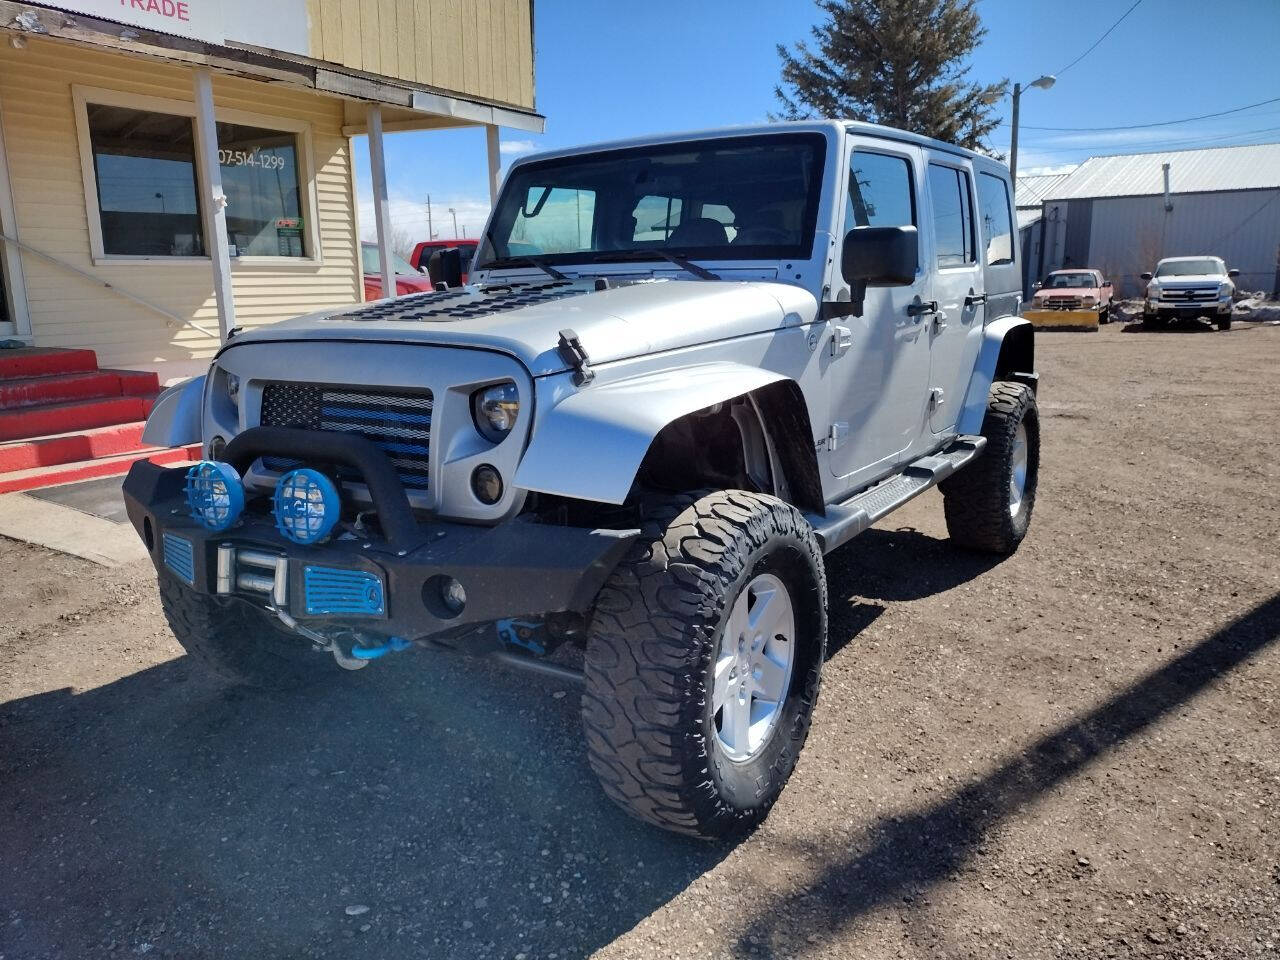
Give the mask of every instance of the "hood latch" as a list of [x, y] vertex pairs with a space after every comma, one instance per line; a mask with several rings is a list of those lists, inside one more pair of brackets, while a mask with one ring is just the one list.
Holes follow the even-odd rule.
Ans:
[[564, 361], [574, 369], [574, 384], [580, 387], [594, 379], [595, 374], [589, 365], [589, 357], [578, 336], [572, 328], [559, 331], [558, 351]]

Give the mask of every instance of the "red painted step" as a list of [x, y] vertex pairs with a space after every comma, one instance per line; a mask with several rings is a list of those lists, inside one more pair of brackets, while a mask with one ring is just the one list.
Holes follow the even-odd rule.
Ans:
[[0, 474], [13, 471], [30, 469], [118, 455], [143, 448], [142, 438], [145, 422], [132, 422], [86, 430], [0, 443]]
[[200, 447], [196, 445], [190, 447], [167, 449], [148, 448], [106, 458], [0, 474], [0, 494], [48, 487], [78, 481], [125, 474], [134, 462], [145, 459], [161, 465], [171, 465], [200, 459]]
[[16, 349], [0, 349], [0, 379], [36, 377], [97, 371], [98, 367], [96, 355], [93, 350], [81, 349], [37, 348], [20, 348]]
[[0, 379], [0, 410], [9, 410], [25, 407], [78, 400], [120, 396], [124, 393], [120, 376], [114, 372], [96, 371], [90, 372], [41, 377]]
[[149, 413], [154, 397], [121, 396], [64, 403], [47, 404], [10, 410], [0, 410], [0, 441], [36, 438], [48, 435], [144, 420]]
[[101, 372], [112, 374], [118, 377], [120, 381], [120, 393], [127, 396], [154, 396], [160, 392], [160, 387], [158, 375], [155, 371], [139, 371], [108, 369]]

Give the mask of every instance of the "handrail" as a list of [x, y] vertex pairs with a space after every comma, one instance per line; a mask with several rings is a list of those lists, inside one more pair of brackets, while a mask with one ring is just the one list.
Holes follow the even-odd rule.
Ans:
[[0, 232], [0, 240], [13, 244], [21, 250], [28, 252], [80, 276], [146, 308], [166, 318], [168, 325], [190, 325], [202, 333], [215, 339], [220, 339], [219, 335], [191, 319], [181, 317], [143, 298], [43, 251]]

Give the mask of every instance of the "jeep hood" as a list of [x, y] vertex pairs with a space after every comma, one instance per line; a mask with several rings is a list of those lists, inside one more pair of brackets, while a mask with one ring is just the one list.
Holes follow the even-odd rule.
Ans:
[[517, 357], [535, 377], [560, 372], [570, 366], [558, 350], [560, 330], [574, 330], [594, 365], [813, 321], [817, 311], [816, 299], [804, 289], [779, 283], [655, 279], [620, 284], [605, 290], [595, 290], [594, 281], [495, 284], [415, 295], [303, 316], [235, 336], [234, 344], [304, 340], [384, 341], [491, 349]]

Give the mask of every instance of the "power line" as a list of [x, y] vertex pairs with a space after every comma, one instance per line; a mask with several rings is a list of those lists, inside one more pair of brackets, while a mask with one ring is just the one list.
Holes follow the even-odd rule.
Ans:
[[1057, 71], [1054, 76], [1059, 77], [1081, 61], [1109, 36], [1119, 25], [1125, 19], [1139, 6], [1142, 0], [1135, 0], [1131, 7], [1116, 21], [1095, 42], [1078, 57], [1065, 67]]
[[[1020, 124], [1021, 130], [1035, 130], [1059, 132], [1105, 132], [1153, 128], [1215, 118], [1241, 112], [1269, 104], [1280, 102], [1280, 96], [1255, 103], [1219, 112], [1179, 119], [1147, 123], [1105, 127], [1057, 127]], [[1001, 121], [1001, 125], [1007, 126], [1009, 121]]]
[[[1251, 139], [1280, 132], [1280, 126], [1256, 130], [1216, 135], [1158, 140], [1140, 141], [1133, 144], [1129, 153], [1160, 152], [1168, 148], [1192, 148], [1202, 145], [1218, 143], [1225, 147], [1257, 145], [1261, 143], [1272, 142], [1266, 140], [1258, 141]], [[1097, 148], [1082, 144], [1077, 146], [1063, 145], [1057, 150], [1043, 150], [1048, 153], [1073, 153]], [[1030, 142], [1033, 146], [1051, 145], [1057, 142], [1053, 140], [1037, 140], [1032, 138]], [[1237, 143], [1223, 143], [1231, 140], [1242, 141]]]

